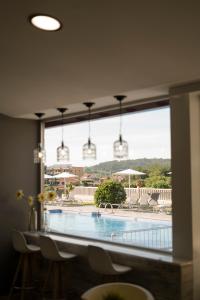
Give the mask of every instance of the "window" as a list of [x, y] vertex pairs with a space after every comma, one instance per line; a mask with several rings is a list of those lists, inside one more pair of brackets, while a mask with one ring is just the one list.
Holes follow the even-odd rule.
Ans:
[[[91, 139], [97, 148], [97, 160], [89, 161], [82, 159], [82, 146], [86, 143], [88, 136], [88, 123], [85, 121], [77, 123], [68, 124], [64, 126], [64, 141], [70, 150], [70, 161], [66, 163], [56, 163], [56, 149], [60, 144], [61, 126], [45, 128], [45, 145], [47, 156], [45, 174], [53, 177], [45, 178], [45, 191], [56, 190], [56, 200], [46, 203], [47, 208], [45, 222], [46, 229], [53, 232], [103, 240], [114, 243], [121, 243], [129, 245], [166, 251], [172, 251], [171, 186], [171, 171], [170, 167], [171, 159], [170, 132], [170, 111], [169, 107], [123, 114], [123, 125], [122, 129], [123, 137], [128, 143], [129, 149], [129, 159], [119, 161], [113, 160], [113, 144], [119, 135], [119, 116], [114, 116], [91, 121]], [[132, 175], [130, 169], [145, 173], [140, 175]], [[63, 172], [67, 172], [60, 178], [55, 177]], [[112, 191], [109, 196], [109, 188]], [[123, 190], [125, 195], [123, 199]]]

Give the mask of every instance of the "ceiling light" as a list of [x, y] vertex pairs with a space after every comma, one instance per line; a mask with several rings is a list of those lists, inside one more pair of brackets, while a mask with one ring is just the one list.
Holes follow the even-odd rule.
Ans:
[[83, 159], [96, 159], [96, 145], [91, 142], [90, 133], [91, 130], [90, 129], [91, 112], [91, 107], [96, 103], [90, 102], [86, 102], [82, 103], [88, 108], [88, 124], [89, 134], [87, 144], [86, 142], [83, 146]]
[[57, 19], [53, 17], [46, 15], [35, 15], [30, 17], [30, 21], [32, 25], [42, 30], [51, 31], [56, 31], [60, 29], [62, 25], [61, 26], [61, 22]]
[[[37, 164], [41, 163], [45, 163], [46, 154], [45, 151], [42, 146], [41, 141], [39, 141], [37, 148], [34, 149], [34, 163]], [[35, 113], [35, 114], [40, 122], [41, 122], [41, 119], [44, 115], [44, 113]]]
[[68, 108], [57, 108], [58, 112], [62, 113], [61, 114], [62, 131], [61, 147], [60, 145], [57, 149], [57, 159], [58, 163], [59, 161], [63, 162], [65, 161], [69, 161], [69, 149], [68, 147], [64, 145], [64, 128], [63, 115], [67, 109]]
[[114, 142], [113, 146], [114, 158], [118, 159], [119, 160], [124, 159], [128, 159], [128, 144], [124, 139], [123, 141], [122, 134], [122, 101], [127, 97], [123, 95], [118, 95], [113, 97], [119, 102], [119, 108], [120, 122], [119, 135], [119, 139]]

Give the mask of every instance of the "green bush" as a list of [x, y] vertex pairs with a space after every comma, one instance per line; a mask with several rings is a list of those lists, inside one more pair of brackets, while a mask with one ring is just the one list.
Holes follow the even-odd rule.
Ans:
[[126, 201], [126, 193], [124, 188], [122, 184], [118, 182], [110, 180], [108, 180], [99, 185], [99, 186], [96, 191], [94, 196], [95, 202], [96, 205], [99, 206], [101, 202], [104, 203], [108, 203], [115, 204], [113, 203], [120, 204]]
[[148, 178], [145, 181], [145, 185], [146, 187], [161, 188], [171, 188], [171, 178], [163, 176], [152, 176]]

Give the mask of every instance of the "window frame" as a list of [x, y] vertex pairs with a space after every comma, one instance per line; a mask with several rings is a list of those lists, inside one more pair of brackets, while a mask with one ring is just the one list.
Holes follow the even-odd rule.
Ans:
[[[170, 106], [169, 95], [164, 96], [151, 98], [135, 101], [126, 102], [122, 108], [122, 114], [127, 114], [132, 112], [136, 113], [147, 110], [163, 108], [168, 106], [171, 110]], [[140, 247], [142, 246], [124, 244], [112, 241], [101, 240], [93, 238], [88, 237], [84, 237], [76, 235], [51, 232], [49, 233], [63, 237], [69, 237], [91, 241], [104, 243], [112, 246], [119, 247], [119, 246], [144, 251], [149, 251], [153, 253], [163, 254], [171, 256], [172, 252], [150, 248]], [[101, 119], [105, 118], [119, 115], [119, 110], [118, 105], [113, 105], [111, 106], [107, 106], [91, 110], [91, 120]], [[63, 123], [64, 125], [69, 124], [78, 123], [83, 121], [87, 121], [88, 115], [88, 111], [82, 111], [74, 113], [64, 115]], [[50, 128], [55, 127], [62, 125], [60, 118], [58, 117], [46, 118], [41, 121], [40, 134], [42, 144], [44, 147], [44, 133], [46, 128]], [[45, 166], [41, 165], [40, 170], [40, 190], [43, 191], [44, 183], [44, 167]], [[40, 205], [39, 227], [41, 231], [41, 228], [42, 206]], [[172, 227], [172, 235], [173, 233], [173, 225]]]

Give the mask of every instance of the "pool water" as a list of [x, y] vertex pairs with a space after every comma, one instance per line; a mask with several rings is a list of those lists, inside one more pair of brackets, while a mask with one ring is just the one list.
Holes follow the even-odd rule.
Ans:
[[171, 233], [171, 222], [137, 218], [128, 218], [110, 215], [93, 216], [91, 213], [86, 214], [80, 213], [63, 212], [61, 213], [47, 213], [47, 226], [49, 231], [63, 233], [61, 234], [66, 234], [104, 240], [136, 245], [151, 248], [159, 248], [168, 250], [171, 249], [172, 234]]

